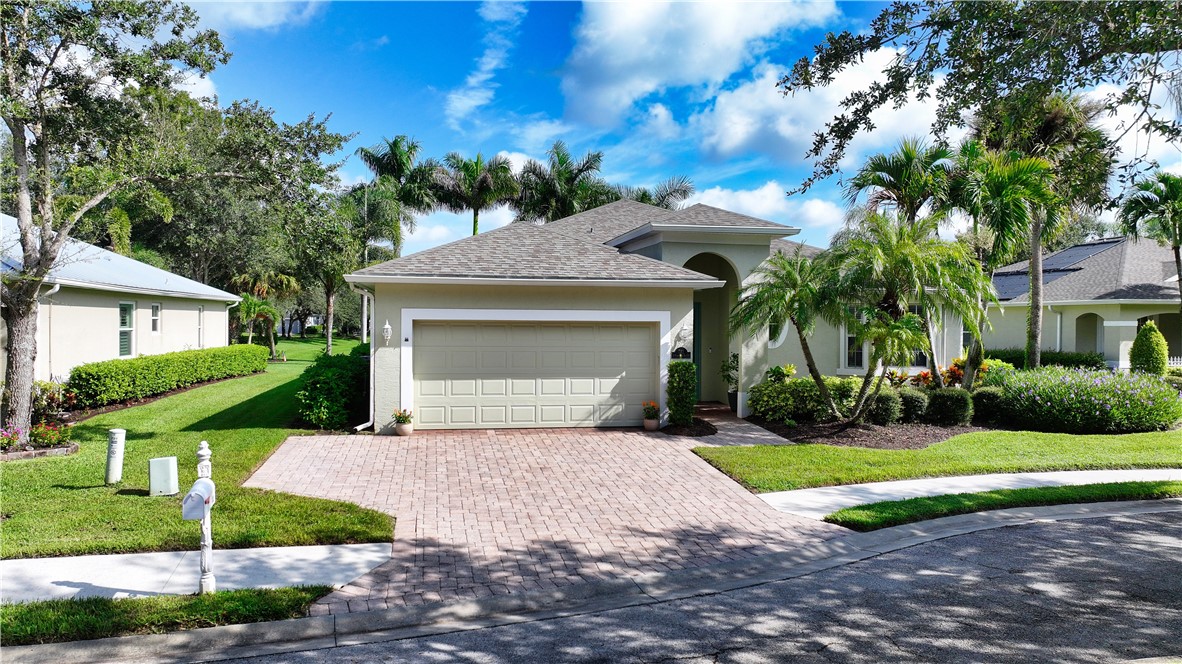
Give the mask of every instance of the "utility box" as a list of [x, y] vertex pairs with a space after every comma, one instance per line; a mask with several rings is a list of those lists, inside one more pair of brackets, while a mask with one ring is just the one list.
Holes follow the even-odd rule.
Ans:
[[149, 460], [149, 495], [154, 496], [175, 495], [179, 493], [177, 457], [162, 457]]

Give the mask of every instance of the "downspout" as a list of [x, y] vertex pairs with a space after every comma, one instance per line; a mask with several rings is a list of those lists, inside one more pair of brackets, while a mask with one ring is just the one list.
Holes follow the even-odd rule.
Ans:
[[[369, 364], [369, 420], [353, 428], [355, 433], [374, 426], [375, 414], [375, 380], [376, 364], [375, 357], [376, 349], [371, 336]], [[350, 282], [350, 289], [360, 294], [364, 302], [366, 297], [373, 293]], [[369, 307], [368, 316], [372, 319], [376, 310], [376, 297], [375, 306]], [[370, 320], [362, 320], [363, 331], [368, 324], [373, 330]]]
[[[52, 314], [53, 309], [52, 302], [48, 302], [48, 306], [46, 332], [47, 345], [47, 372], [49, 380], [53, 381], [53, 371]], [[38, 301], [45, 298], [49, 298], [60, 290], [60, 284], [54, 284], [48, 291], [43, 294], [38, 296]]]

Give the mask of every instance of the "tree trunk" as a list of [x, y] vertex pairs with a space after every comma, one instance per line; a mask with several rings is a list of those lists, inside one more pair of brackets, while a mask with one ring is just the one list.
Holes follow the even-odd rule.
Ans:
[[865, 374], [853, 407], [852, 413], [848, 421], [852, 423], [859, 421], [865, 409], [869, 387], [872, 381], [880, 360], [879, 354], [876, 348], [869, 359], [867, 370]]
[[252, 343], [253, 339], [253, 332], [254, 320], [252, 319], [247, 321], [247, 331], [248, 340], [247, 342], [249, 346]]
[[277, 359], [276, 339], [275, 330], [275, 319], [268, 319], [268, 331], [270, 351], [270, 356], [272, 360]]
[[981, 332], [981, 326], [975, 321], [969, 324], [977, 325], [976, 329], [978, 333], [974, 338], [966, 352], [965, 364], [963, 382], [964, 389], [971, 391], [974, 385], [977, 374], [984, 361], [983, 346], [980, 336]]
[[796, 324], [794, 320], [792, 322], [797, 331], [803, 354], [809, 374], [817, 385], [822, 399], [829, 411], [831, 416], [836, 420], [842, 418], [840, 413], [822, 375], [817, 367], [808, 342], [802, 330]]
[[334, 320], [335, 289], [329, 288], [325, 288], [326, 304], [326, 313], [324, 325], [324, 330], [326, 337], [326, 355], [332, 355], [333, 326]]
[[478, 228], [479, 210], [473, 209], [473, 234], [474, 236], [478, 234]]
[[875, 387], [873, 391], [864, 401], [860, 410], [851, 416], [850, 422], [854, 424], [861, 423], [873, 405], [881, 391], [886, 375], [886, 371], [880, 372], [875, 382]]
[[1042, 220], [1036, 216], [1031, 223], [1031, 235], [1030, 239], [1031, 257], [1029, 265], [1029, 292], [1030, 306], [1028, 314], [1028, 325], [1026, 349], [1026, 369], [1039, 368], [1041, 361], [1042, 296], [1043, 286], [1042, 253], [1041, 241], [1042, 231]]
[[943, 377], [940, 371], [936, 355], [936, 350], [935, 327], [931, 322], [930, 312], [925, 306], [923, 320], [924, 330], [929, 342], [929, 351], [927, 354], [929, 372], [931, 373], [934, 387], [938, 389], [944, 387]]
[[19, 429], [18, 441], [22, 444], [28, 442], [28, 434], [32, 424], [32, 391], [34, 386], [38, 306], [34, 289], [29, 306], [18, 309], [12, 301], [19, 298], [12, 298], [2, 310], [8, 336], [8, 349], [6, 365], [6, 383], [3, 395], [3, 421], [8, 429]]

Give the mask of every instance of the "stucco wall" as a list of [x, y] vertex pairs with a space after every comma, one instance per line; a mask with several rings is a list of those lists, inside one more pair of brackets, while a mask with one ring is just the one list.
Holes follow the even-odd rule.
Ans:
[[[119, 358], [119, 302], [132, 302], [136, 304], [135, 312], [132, 356], [156, 354], [198, 348], [198, 307], [204, 307], [204, 347], [218, 347], [228, 345], [228, 313], [224, 302], [125, 294], [102, 291], [63, 287], [57, 293], [43, 299], [39, 308], [35, 375], [38, 380], [66, 380], [72, 367], [86, 363]], [[161, 304], [160, 330], [156, 333], [151, 332], [151, 304]]]
[[[375, 428], [382, 433], [390, 433], [393, 427], [392, 413], [401, 407], [400, 399], [401, 363], [400, 352], [401, 342], [406, 336], [401, 328], [402, 309], [421, 309], [579, 310], [666, 311], [670, 316], [670, 337], [684, 325], [692, 326], [692, 290], [676, 288], [582, 287], [548, 286], [456, 286], [379, 284], [375, 287], [374, 310], [375, 341], [373, 353]], [[382, 330], [387, 321], [393, 331], [389, 343], [382, 339]], [[668, 362], [668, 356], [660, 359], [661, 368]]]

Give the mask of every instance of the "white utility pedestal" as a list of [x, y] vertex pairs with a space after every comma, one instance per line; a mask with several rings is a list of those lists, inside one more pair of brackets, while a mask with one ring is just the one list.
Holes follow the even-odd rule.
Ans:
[[177, 495], [179, 492], [177, 456], [149, 459], [149, 495], [154, 496]]
[[105, 480], [107, 484], [112, 484], [120, 482], [122, 478], [125, 441], [126, 437], [126, 431], [122, 429], [110, 429], [108, 432], [108, 451], [106, 467]]

